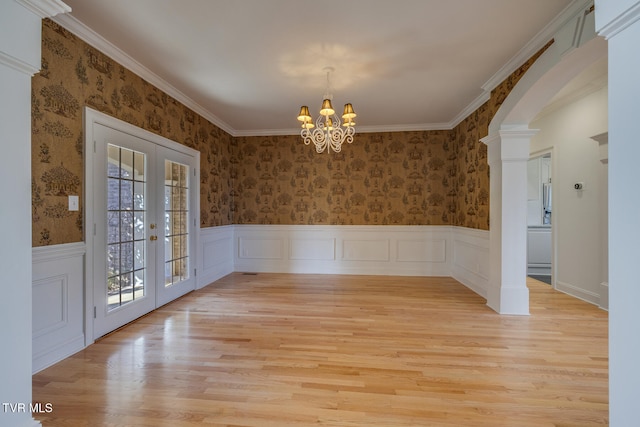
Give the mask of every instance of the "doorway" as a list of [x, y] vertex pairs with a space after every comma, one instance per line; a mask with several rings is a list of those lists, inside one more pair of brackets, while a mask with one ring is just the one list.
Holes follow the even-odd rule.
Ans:
[[197, 168], [199, 152], [149, 133], [118, 120], [87, 109], [88, 115], [86, 138], [90, 141], [86, 164], [91, 180], [87, 182], [87, 297], [89, 334], [94, 340], [195, 289], [198, 190]]
[[552, 286], [553, 256], [553, 240], [552, 236], [553, 210], [552, 156], [550, 152], [538, 153], [531, 157], [527, 164], [527, 275]]

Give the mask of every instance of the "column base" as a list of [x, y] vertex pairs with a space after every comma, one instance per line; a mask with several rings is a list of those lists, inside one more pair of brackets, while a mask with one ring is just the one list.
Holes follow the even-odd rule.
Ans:
[[488, 291], [487, 301], [487, 305], [499, 314], [514, 315], [529, 315], [529, 291], [527, 287], [519, 287], [515, 288], [491, 286]]

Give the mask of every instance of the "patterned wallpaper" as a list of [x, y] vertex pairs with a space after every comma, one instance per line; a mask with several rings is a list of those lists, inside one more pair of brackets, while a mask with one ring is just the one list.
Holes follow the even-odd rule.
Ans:
[[231, 224], [231, 136], [84, 42], [52, 21], [44, 19], [42, 35], [42, 71], [32, 78], [32, 214], [33, 218], [32, 245], [37, 246], [83, 241], [83, 225], [82, 196], [79, 212], [68, 212], [67, 195], [82, 195], [84, 178], [82, 118], [84, 105], [201, 151], [201, 225], [205, 227]]
[[316, 153], [313, 147], [304, 145], [300, 136], [248, 137], [238, 138], [238, 145], [234, 157], [237, 168], [234, 189], [235, 204], [237, 208], [235, 222], [241, 224], [333, 224], [344, 225], [449, 224], [455, 204], [449, 192], [452, 184], [446, 165], [452, 152], [449, 148], [450, 130], [422, 132], [368, 133], [356, 134], [353, 144], [344, 147], [340, 153]]
[[201, 151], [201, 227], [235, 224], [256, 224], [455, 225], [481, 229], [489, 229], [489, 172], [486, 146], [478, 140], [487, 135], [489, 122], [512, 88], [544, 49], [537, 54], [491, 92], [491, 99], [452, 130], [356, 134], [353, 144], [345, 147], [341, 153], [317, 154], [313, 148], [303, 144], [299, 136], [241, 137], [234, 138], [50, 20], [43, 20], [42, 71], [32, 78], [32, 168], [33, 246], [78, 242], [83, 240], [82, 199], [80, 212], [67, 211], [67, 195], [83, 195], [83, 155], [82, 110], [85, 105]]
[[453, 225], [489, 230], [489, 171], [486, 145], [479, 140], [487, 135], [489, 123], [510, 91], [539, 56], [550, 46], [551, 42], [494, 89], [489, 100], [452, 130], [356, 134], [353, 143], [344, 147], [340, 153], [316, 153], [313, 148], [302, 143], [300, 136], [245, 137], [236, 138], [232, 160], [236, 168], [233, 173], [234, 223], [241, 224], [434, 225]]

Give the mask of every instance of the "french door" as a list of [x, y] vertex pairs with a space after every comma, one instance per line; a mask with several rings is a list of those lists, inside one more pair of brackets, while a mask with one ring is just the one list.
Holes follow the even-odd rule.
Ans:
[[97, 338], [194, 289], [195, 285], [195, 207], [197, 184], [195, 177], [196, 159], [191, 155], [160, 145], [141, 137], [98, 123], [93, 123], [94, 154], [93, 161], [93, 237], [92, 241], [93, 301], [93, 337]]

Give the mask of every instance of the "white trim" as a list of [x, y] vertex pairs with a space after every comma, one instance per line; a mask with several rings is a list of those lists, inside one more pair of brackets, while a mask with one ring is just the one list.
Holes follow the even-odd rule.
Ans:
[[[395, 125], [367, 126], [356, 126], [356, 135], [360, 133], [404, 132], [415, 131], [444, 130], [449, 130], [454, 128], [458, 123], [455, 122], [461, 114], [463, 114], [468, 111], [470, 112], [459, 121], [463, 120], [483, 103], [476, 105], [476, 100], [452, 121], [447, 123], [431, 123], [417, 124]], [[235, 137], [264, 136], [269, 136], [300, 135], [300, 128], [291, 128], [289, 129], [267, 129], [234, 131], [231, 135]], [[487, 94], [487, 100], [489, 95]], [[485, 95], [482, 95], [479, 99]]]
[[463, 121], [467, 118], [475, 111], [480, 108], [483, 104], [490, 100], [491, 91], [483, 90], [485, 91], [480, 95], [470, 104], [465, 108], [449, 123], [449, 128], [446, 129], [452, 129], [459, 125]]
[[518, 53], [513, 57], [496, 73], [482, 86], [482, 89], [489, 92], [495, 88], [550, 41], [554, 37], [555, 33], [578, 14], [589, 6], [593, 0], [574, 0], [568, 6], [542, 29], [536, 36], [520, 49]]
[[[452, 226], [400, 226], [264, 225], [230, 225], [199, 229], [197, 289], [202, 288], [233, 272], [272, 272], [291, 273], [426, 276], [452, 277], [485, 299], [488, 289], [489, 231]], [[87, 284], [92, 277], [90, 255], [91, 233], [87, 233], [87, 243], [74, 243], [33, 248], [34, 283], [63, 282], [69, 299], [68, 308], [73, 308], [73, 302], [85, 300], [85, 307], [79, 309], [91, 314], [93, 305], [93, 286]], [[51, 327], [45, 323], [33, 340], [45, 340], [46, 345], [34, 346], [33, 365], [34, 373], [54, 364], [93, 343], [93, 315], [87, 315], [72, 322], [71, 315]], [[58, 334], [59, 341], [53, 340], [46, 334]], [[243, 255], [241, 240], [247, 250]]]
[[[104, 38], [71, 15], [59, 15], [51, 19], [134, 73], [158, 88], [234, 137], [299, 135], [300, 130], [296, 128], [282, 129], [237, 130], [211, 112], [177, 89], [165, 80]], [[490, 92], [550, 41], [559, 29], [578, 13], [590, 4], [592, 0], [574, 0], [547, 25], [513, 57], [496, 72], [486, 83], [481, 86], [482, 93], [452, 118], [449, 122], [408, 124], [404, 125], [358, 126], [357, 133], [402, 132], [411, 131], [452, 130], [491, 97]]]
[[600, 300], [600, 295], [590, 291], [588, 291], [577, 286], [569, 283], [556, 280], [555, 289], [564, 293], [595, 305], [599, 306]]
[[[93, 166], [94, 146], [93, 124], [100, 124], [129, 134], [136, 137], [152, 142], [157, 145], [194, 157], [194, 161], [197, 166], [197, 175], [194, 181], [197, 186], [194, 193], [196, 196], [195, 205], [199, 207], [193, 215], [195, 221], [194, 240], [195, 253], [194, 266], [199, 264], [198, 254], [200, 230], [199, 216], [200, 196], [199, 191], [200, 181], [199, 176], [200, 152], [196, 150], [113, 117], [85, 106], [83, 123], [85, 176], [84, 195], [84, 217], [86, 257], [85, 268], [85, 347], [94, 342], [93, 335], [94, 328], [93, 315], [94, 299], [93, 284], [94, 270], [92, 261], [94, 240], [93, 232], [94, 204], [94, 170]], [[196, 278], [196, 288], [198, 283]]]
[[25, 74], [32, 76], [40, 71], [39, 67], [33, 65], [20, 59], [10, 55], [4, 52], [0, 51], [0, 64], [8, 67]]
[[602, 282], [600, 285], [600, 291], [599, 306], [600, 308], [608, 311], [609, 309], [609, 287], [608, 282]]
[[85, 245], [81, 242], [32, 248], [32, 303], [34, 307], [32, 333], [32, 372], [35, 373], [48, 367], [84, 348], [85, 339], [84, 332], [84, 268]]
[[71, 12], [71, 8], [60, 0], [14, 0], [41, 18], [46, 18], [55, 16], [59, 14], [63, 14]]
[[165, 80], [143, 65], [119, 48], [101, 36], [71, 15], [62, 15], [51, 19], [76, 35], [87, 43], [113, 59], [146, 81], [153, 85], [212, 123], [233, 136], [235, 136], [236, 131], [225, 122], [177, 89]]
[[615, 18], [598, 30], [598, 34], [604, 37], [608, 40], [632, 25], [640, 19], [640, 1], [626, 11]]
[[82, 256], [86, 253], [86, 248], [84, 242], [76, 242], [78, 243], [73, 243], [36, 247], [32, 248], [32, 261], [34, 263], [71, 258]]
[[431, 276], [449, 276], [451, 259], [451, 226], [352, 226], [312, 225], [235, 225], [234, 230], [234, 270], [241, 272], [271, 272], [313, 274], [352, 274], [375, 275]]
[[481, 296], [486, 297], [488, 284], [488, 266], [489, 232], [461, 227], [443, 226], [385, 226], [277, 225], [235, 225], [233, 245], [234, 271], [243, 272], [270, 272], [312, 274], [345, 274], [423, 276], [442, 276], [453, 277]]
[[478, 294], [486, 299], [489, 285], [489, 231], [472, 229], [463, 227], [452, 227], [452, 254], [451, 277], [460, 282]]
[[234, 240], [234, 226], [230, 225], [228, 226], [223, 226], [203, 228], [200, 231], [200, 244], [198, 247], [198, 264], [197, 283], [196, 288], [200, 289], [225, 276], [234, 272], [233, 254]]

